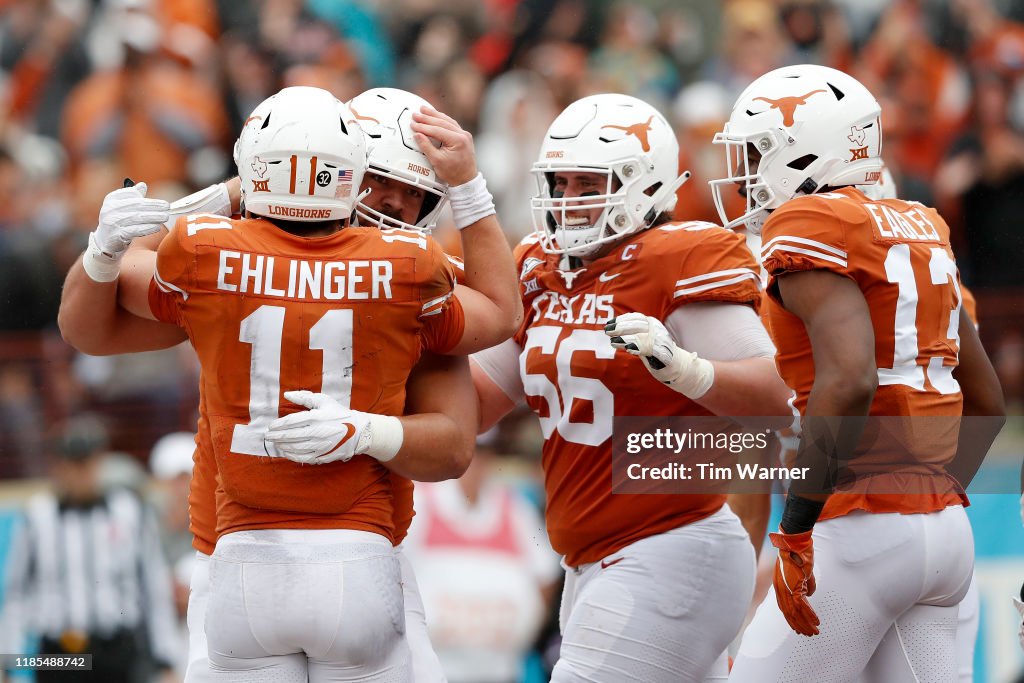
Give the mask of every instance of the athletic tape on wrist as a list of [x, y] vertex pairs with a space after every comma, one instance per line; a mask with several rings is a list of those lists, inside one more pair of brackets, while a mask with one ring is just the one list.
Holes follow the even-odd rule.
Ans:
[[496, 212], [491, 193], [487, 190], [486, 182], [480, 172], [475, 178], [461, 185], [449, 187], [448, 195], [456, 228], [461, 230]]
[[94, 233], [90, 233], [88, 247], [83, 256], [82, 265], [87, 275], [96, 282], [110, 282], [115, 280], [119, 277], [121, 253], [113, 256], [103, 253], [96, 243]]
[[[714, 367], [711, 362], [699, 357], [694, 353], [685, 351], [677, 348], [674, 353], [676, 357], [672, 364], [678, 373], [676, 377], [665, 383], [671, 388], [692, 400], [697, 400], [704, 396], [710, 389], [714, 382]], [[684, 354], [681, 358], [678, 354]]]
[[401, 448], [404, 440], [404, 428], [399, 418], [384, 415], [370, 414], [367, 429], [369, 433], [369, 442], [364, 450], [360, 450], [381, 462], [387, 462], [395, 457]]

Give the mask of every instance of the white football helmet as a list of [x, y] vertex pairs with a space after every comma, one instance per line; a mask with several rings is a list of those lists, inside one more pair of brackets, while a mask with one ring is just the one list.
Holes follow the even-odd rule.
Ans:
[[[841, 71], [817, 65], [798, 65], [775, 70], [755, 80], [738, 98], [723, 131], [715, 135], [714, 143], [725, 145], [728, 177], [710, 181], [713, 196], [724, 226], [731, 229], [745, 223], [749, 230], [757, 232], [769, 212], [799, 194], [811, 194], [827, 186], [870, 185], [878, 182], [883, 164], [881, 159], [882, 135], [879, 103], [860, 82]], [[744, 215], [731, 219], [726, 213], [723, 192], [736, 192], [738, 184], [747, 198]], [[753, 150], [761, 156], [752, 164], [749, 153]]]
[[[600, 94], [583, 98], [569, 105], [550, 126], [543, 141], [538, 160], [531, 168], [537, 183], [537, 193], [531, 203], [535, 231], [544, 252], [589, 259], [600, 253], [607, 245], [648, 227], [661, 213], [673, 211], [676, 201], [676, 191], [689, 175], [678, 174], [679, 146], [672, 128], [654, 107], [634, 97], [618, 94]], [[606, 178], [604, 193], [566, 199], [555, 191], [554, 175], [559, 172], [603, 174]], [[588, 225], [569, 225], [567, 212], [582, 209], [604, 209], [597, 221]]]
[[448, 195], [448, 185], [438, 179], [427, 157], [419, 150], [410, 127], [411, 115], [429, 102], [410, 92], [392, 88], [376, 88], [367, 91], [352, 99], [347, 105], [366, 136], [368, 172], [383, 176], [398, 182], [417, 187], [424, 192], [423, 204], [415, 225], [389, 217], [370, 207], [362, 200], [356, 209], [360, 225], [409, 229], [429, 232], [434, 228]]
[[347, 107], [326, 90], [310, 87], [289, 87], [280, 91], [257, 106], [245, 123], [234, 150], [245, 209], [256, 215], [299, 221], [324, 221], [350, 218], [356, 204], [365, 169], [365, 145], [362, 130], [352, 123], [353, 118]]

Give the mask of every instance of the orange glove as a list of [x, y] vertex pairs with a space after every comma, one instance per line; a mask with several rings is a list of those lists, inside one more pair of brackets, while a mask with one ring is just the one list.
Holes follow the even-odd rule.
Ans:
[[780, 533], [770, 533], [771, 544], [780, 550], [773, 577], [773, 583], [778, 604], [789, 625], [798, 633], [807, 636], [819, 634], [818, 626], [821, 622], [806, 598], [815, 592], [816, 587], [813, 572], [813, 547], [811, 531], [798, 534], [785, 534], [780, 529]]

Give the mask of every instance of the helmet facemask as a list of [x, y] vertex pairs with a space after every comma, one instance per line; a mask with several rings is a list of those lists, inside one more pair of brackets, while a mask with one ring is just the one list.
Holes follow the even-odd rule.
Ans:
[[[770, 210], [777, 207], [775, 192], [760, 171], [764, 166], [772, 163], [773, 159], [782, 152], [781, 131], [766, 131], [745, 135], [730, 135], [726, 125], [726, 131], [716, 133], [712, 143], [725, 146], [726, 166], [726, 177], [709, 181], [715, 206], [726, 229], [735, 229], [743, 224], [750, 232], [758, 233]], [[744, 213], [736, 217], [727, 216], [725, 195], [730, 192], [737, 192], [746, 199]]]
[[414, 187], [423, 193], [422, 202], [414, 221], [410, 223], [388, 215], [366, 203], [373, 195], [372, 190], [365, 190], [356, 208], [359, 225], [365, 227], [377, 227], [381, 229], [401, 229], [418, 231], [429, 234], [436, 225], [440, 214], [448, 200], [447, 185], [425, 181], [410, 174], [402, 173], [395, 169], [376, 165], [371, 162], [366, 173], [383, 177], [406, 186]]
[[[544, 252], [585, 259], [596, 258], [609, 246], [627, 235], [650, 226], [662, 212], [671, 210], [676, 189], [689, 177], [686, 173], [668, 187], [657, 181], [642, 187], [641, 183], [644, 179], [651, 181], [653, 177], [640, 171], [644, 162], [639, 159], [627, 159], [608, 166], [593, 166], [556, 163], [536, 163], [532, 171], [537, 183], [538, 193], [531, 202], [534, 226]], [[573, 197], [565, 197], [556, 184], [556, 176], [576, 173], [596, 174], [603, 179], [596, 184], [601, 190], [588, 191]], [[590, 216], [576, 215], [586, 211]], [[601, 212], [594, 218], [594, 211]]]

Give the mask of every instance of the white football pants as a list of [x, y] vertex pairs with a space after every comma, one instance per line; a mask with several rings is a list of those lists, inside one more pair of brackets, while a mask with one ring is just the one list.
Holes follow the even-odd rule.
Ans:
[[977, 588], [976, 575], [972, 572], [971, 582], [967, 593], [959, 605], [956, 636], [956, 661], [959, 683], [974, 683], [973, 664], [979, 627], [980, 611], [980, 595]]
[[[427, 629], [424, 606], [412, 565], [400, 545], [394, 549], [401, 568], [406, 624], [406, 636], [412, 657], [413, 683], [447, 683], [438, 658], [432, 646]], [[208, 657], [208, 649], [204, 626], [209, 589], [209, 566], [210, 556], [197, 551], [196, 560], [191, 578], [187, 617], [189, 639], [188, 662], [184, 683], [209, 683], [211, 676]]]
[[211, 680], [259, 683], [314, 683], [337, 681], [405, 683], [411, 679], [411, 657], [406, 640], [400, 566], [388, 539], [369, 532], [346, 530], [269, 529], [237, 532], [221, 537], [210, 561], [210, 581], [205, 623]]
[[818, 590], [809, 600], [821, 621], [819, 635], [808, 638], [792, 631], [778, 607], [774, 589], [770, 589], [745, 632], [729, 680], [741, 683], [791, 682], [846, 683], [860, 678], [867, 683], [953, 683], [957, 680], [956, 641], [958, 606], [970, 586], [973, 566], [973, 535], [963, 507], [956, 506], [928, 514], [872, 514], [861, 511], [816, 524], [814, 532], [814, 573]]
[[621, 683], [632, 680], [647, 683], [695, 683], [727, 679], [727, 656], [723, 653], [742, 625], [754, 589], [754, 550], [745, 530], [730, 509], [726, 507], [704, 520], [634, 542], [599, 562], [567, 570], [560, 614], [560, 624], [563, 638], [559, 658], [552, 675], [552, 683]]

